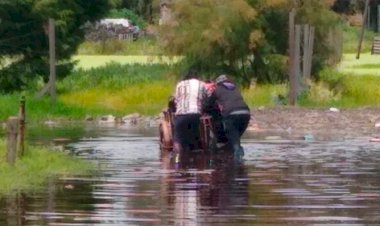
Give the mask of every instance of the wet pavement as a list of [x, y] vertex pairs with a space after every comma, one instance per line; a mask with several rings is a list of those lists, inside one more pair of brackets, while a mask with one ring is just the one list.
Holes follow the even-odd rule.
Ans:
[[[155, 130], [135, 130], [112, 127], [108, 128], [88, 128], [72, 137], [69, 146], [78, 157], [94, 162], [100, 171], [92, 177], [75, 177], [49, 181], [45, 190], [30, 194], [19, 194], [15, 197], [8, 197], [0, 201], [0, 225], [380, 225], [380, 143], [369, 142], [369, 137], [354, 137], [314, 136], [306, 140], [297, 136], [273, 134], [247, 134], [243, 140], [245, 155], [243, 161], [235, 161], [228, 153], [206, 156], [199, 154], [191, 155], [186, 162], [175, 164], [171, 159], [169, 154], [160, 152]], [[40, 140], [38, 135], [31, 135], [33, 139]], [[81, 139], [73, 139], [80, 134]]]

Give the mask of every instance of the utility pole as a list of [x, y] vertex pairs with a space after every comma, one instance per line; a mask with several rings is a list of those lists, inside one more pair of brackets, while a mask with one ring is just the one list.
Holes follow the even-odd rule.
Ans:
[[360, 58], [360, 54], [362, 46], [362, 42], [364, 37], [365, 28], [367, 20], [367, 16], [369, 9], [369, 4], [370, 0], [366, 0], [365, 5], [363, 16], [363, 20], [362, 25], [360, 37], [358, 46], [358, 50], [357, 54], [356, 59], [358, 59]]

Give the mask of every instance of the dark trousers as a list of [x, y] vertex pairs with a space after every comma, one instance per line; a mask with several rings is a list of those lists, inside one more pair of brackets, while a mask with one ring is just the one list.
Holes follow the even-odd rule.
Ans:
[[235, 154], [239, 152], [241, 147], [240, 140], [241, 137], [247, 128], [249, 123], [250, 118], [250, 114], [238, 114], [234, 115], [230, 115], [223, 117], [223, 122], [226, 135], [227, 138], [231, 145]]
[[200, 123], [200, 114], [189, 114], [187, 115], [176, 115], [174, 119], [174, 141], [180, 144], [181, 145], [183, 150], [190, 150], [198, 148], [200, 139], [199, 127]]

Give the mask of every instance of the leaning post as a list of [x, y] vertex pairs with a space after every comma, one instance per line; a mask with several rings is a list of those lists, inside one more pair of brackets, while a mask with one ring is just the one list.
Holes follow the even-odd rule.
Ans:
[[19, 118], [14, 116], [12, 116], [8, 118], [6, 129], [7, 137], [7, 144], [6, 142], [7, 153], [6, 157], [7, 163], [13, 166], [16, 160], [17, 152], [17, 140], [18, 130]]
[[366, 18], [368, 13], [369, 5], [369, 1], [371, 0], [366, 0], [365, 5], [363, 19], [361, 30], [358, 46], [357, 55], [356, 54], [356, 59], [358, 59], [360, 58], [360, 54], [361, 52], [363, 39], [365, 30], [366, 22], [367, 21]]

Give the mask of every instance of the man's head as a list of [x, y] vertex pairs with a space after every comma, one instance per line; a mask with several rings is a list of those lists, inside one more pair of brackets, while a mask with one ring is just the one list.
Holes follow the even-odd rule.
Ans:
[[228, 80], [228, 79], [227, 75], [223, 74], [219, 75], [215, 80], [215, 83], [221, 83]]
[[183, 80], [193, 79], [197, 79], [199, 78], [199, 74], [197, 70], [193, 68], [190, 68], [186, 74], [184, 76]]

